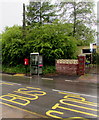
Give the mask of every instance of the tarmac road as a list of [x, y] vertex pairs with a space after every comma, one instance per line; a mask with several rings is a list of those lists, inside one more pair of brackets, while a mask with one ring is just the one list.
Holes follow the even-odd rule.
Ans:
[[[91, 87], [87, 85], [76, 82], [69, 82], [63, 83], [65, 82], [61, 81], [61, 85], [59, 81], [57, 81], [57, 83], [50, 78], [49, 80], [44, 78], [36, 80], [38, 79], [32, 80], [34, 79], [33, 77], [30, 81], [22, 83], [23, 82], [15, 82], [15, 79], [20, 79], [15, 77], [14, 76], [13, 82], [11, 81], [9, 82], [3, 79], [4, 80], [0, 82], [0, 86], [2, 87], [2, 94], [0, 97], [1, 101], [2, 100], [1, 104], [6, 105], [6, 106], [11, 108], [20, 110], [30, 114], [33, 114], [35, 119], [35, 116], [39, 118], [60, 118], [58, 119], [73, 117], [93, 118], [97, 118], [97, 111], [98, 113], [97, 106], [98, 106], [97, 101], [97, 87], [95, 86]], [[21, 77], [20, 80], [22, 79]], [[29, 82], [30, 84], [27, 83]]]

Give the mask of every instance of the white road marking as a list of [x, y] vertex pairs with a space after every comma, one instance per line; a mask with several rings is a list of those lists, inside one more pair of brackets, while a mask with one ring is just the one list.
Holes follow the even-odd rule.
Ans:
[[64, 81], [73, 82], [80, 82], [76, 80], [77, 81], [73, 80], [66, 80]]
[[73, 80], [64, 80], [67, 81], [71, 82]]
[[21, 85], [23, 84], [13, 83], [11, 84]]
[[49, 80], [53, 80], [53, 78], [42, 78], [40, 79]]
[[27, 78], [33, 78], [28, 76], [27, 76], [23, 76]]
[[73, 92], [65, 91], [60, 90], [52, 89], [52, 91], [62, 92], [66, 93], [70, 93], [79, 95], [91, 97], [95, 98], [99, 98], [99, 97], [91, 95], [78, 93]]

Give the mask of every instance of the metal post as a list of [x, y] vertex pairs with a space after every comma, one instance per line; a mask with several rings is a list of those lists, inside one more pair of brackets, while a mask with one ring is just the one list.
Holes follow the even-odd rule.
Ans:
[[26, 25], [25, 14], [25, 4], [23, 2], [23, 38], [25, 38], [25, 33], [26, 35], [25, 31], [26, 33], [25, 29]]
[[39, 75], [39, 53], [38, 55], [38, 77]]

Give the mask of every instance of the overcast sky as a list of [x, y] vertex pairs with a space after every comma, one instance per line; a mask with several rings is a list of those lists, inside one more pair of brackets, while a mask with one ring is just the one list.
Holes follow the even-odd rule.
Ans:
[[22, 19], [23, 9], [22, 6], [23, 8], [23, 4], [24, 2], [27, 6], [28, 3], [28, 0], [0, 0], [0, 33], [5, 27], [6, 26], [21, 25], [22, 25]]
[[[3, 31], [6, 26], [9, 26], [10, 27], [14, 25], [22, 25], [22, 19], [23, 10], [22, 6], [23, 8], [23, 3], [25, 3], [27, 5], [29, 2], [29, 0], [0, 0], [0, 33]], [[96, 13], [97, 11], [97, 9], [95, 8]], [[95, 0], [95, 1], [99, 1], [99, 0]]]

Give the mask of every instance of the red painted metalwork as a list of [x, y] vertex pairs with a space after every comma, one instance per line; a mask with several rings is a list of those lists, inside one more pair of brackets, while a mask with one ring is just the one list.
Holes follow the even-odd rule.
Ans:
[[29, 65], [29, 59], [25, 58], [24, 61], [24, 65]]

